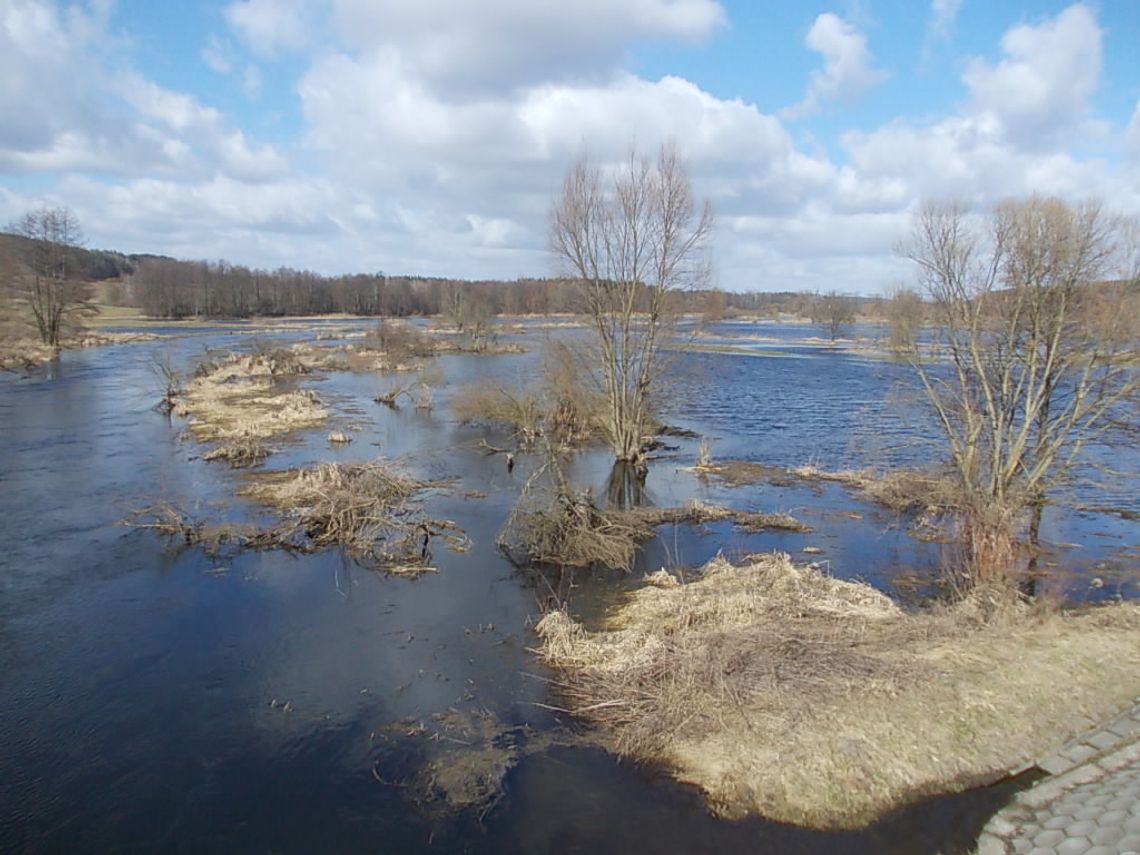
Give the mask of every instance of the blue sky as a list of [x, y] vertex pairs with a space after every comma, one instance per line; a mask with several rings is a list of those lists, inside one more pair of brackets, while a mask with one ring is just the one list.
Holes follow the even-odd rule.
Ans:
[[831, 4], [697, 0], [417, 0], [211, 0], [207, 2], [0, 0], [0, 223], [42, 204], [66, 204], [80, 216], [91, 246], [274, 267], [506, 278], [553, 273], [546, 247], [546, 213], [566, 168], [583, 146], [602, 162], [673, 139], [686, 159], [698, 193], [710, 199], [717, 214], [715, 283], [731, 290], [831, 290], [875, 294], [909, 274], [893, 251], [917, 205], [928, 199], [959, 198], [982, 210], [999, 199], [1036, 192], [1078, 200], [1093, 194], [1124, 216], [1140, 216], [1140, 5], [1134, 0], [1077, 3], [1000, 0], [840, 0]]

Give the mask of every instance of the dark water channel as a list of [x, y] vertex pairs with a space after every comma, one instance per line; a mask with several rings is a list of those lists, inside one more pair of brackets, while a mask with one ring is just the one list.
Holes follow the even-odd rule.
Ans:
[[[529, 384], [538, 364], [538, 333], [527, 355], [440, 357], [441, 385], [432, 412], [385, 409], [371, 400], [397, 379], [341, 372], [309, 381], [335, 413], [332, 423], [282, 443], [265, 466], [283, 468], [325, 460], [400, 459], [419, 477], [456, 479], [430, 500], [430, 513], [457, 521], [474, 543], [465, 555], [437, 550], [438, 573], [407, 580], [361, 569], [334, 552], [303, 556], [274, 551], [208, 556], [197, 548], [179, 550], [151, 532], [116, 525], [132, 511], [164, 498], [206, 519], [225, 520], [258, 513], [233, 495], [242, 474], [200, 459], [204, 447], [181, 437], [183, 425], [156, 412], [155, 352], [189, 368], [205, 349], [250, 348], [252, 333], [219, 328], [151, 343], [69, 352], [40, 372], [0, 377], [0, 789], [0, 851], [533, 852], [967, 852], [981, 824], [1012, 793], [1015, 783], [918, 804], [859, 833], [818, 833], [757, 821], [729, 823], [709, 817], [697, 793], [659, 773], [573, 743], [571, 726], [540, 705], [551, 701], [544, 673], [527, 649], [542, 590], [501, 557], [492, 542], [535, 461], [523, 456], [513, 473], [472, 446], [485, 432], [455, 424], [448, 407], [454, 391], [485, 376]], [[862, 466], [859, 454], [896, 454], [920, 431], [880, 405], [896, 369], [888, 363], [809, 349], [792, 355], [688, 354], [678, 361], [669, 419], [713, 438], [714, 455], [787, 465]], [[742, 535], [727, 526], [669, 528], [642, 555], [643, 567], [697, 565], [713, 555], [816, 546], [835, 575], [858, 576], [890, 589], [899, 574], [930, 572], [939, 561], [938, 546], [913, 541], [903, 525], [829, 484], [730, 488], [699, 484], [688, 471], [697, 443], [683, 438], [654, 461], [646, 487], [655, 502], [670, 506], [694, 496], [751, 510], [792, 512], [814, 526], [811, 534]], [[450, 713], [493, 723], [486, 747], [508, 748], [514, 760], [498, 800], [482, 807], [450, 812], [405, 784], [425, 763], [462, 763], [463, 749], [437, 723]], [[1066, 539], [1082, 542], [1071, 587], [1084, 592], [1089, 570], [1135, 546], [1135, 522], [1075, 515], [1058, 521]], [[589, 612], [631, 581], [605, 573], [580, 579], [581, 609]], [[607, 456], [587, 452], [571, 468], [576, 481], [603, 490]], [[330, 448], [324, 436], [338, 426], [354, 428], [352, 445]], [[286, 342], [308, 334], [280, 330], [260, 336]]]

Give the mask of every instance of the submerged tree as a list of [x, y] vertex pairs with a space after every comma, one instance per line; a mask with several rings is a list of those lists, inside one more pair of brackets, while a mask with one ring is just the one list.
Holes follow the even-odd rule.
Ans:
[[854, 300], [850, 297], [843, 295], [833, 290], [817, 299], [813, 316], [813, 320], [824, 325], [828, 329], [829, 340], [833, 343], [838, 339], [846, 327], [855, 321], [856, 317]]
[[45, 207], [28, 213], [12, 226], [12, 231], [27, 240], [24, 256], [23, 294], [31, 311], [42, 342], [54, 347], [59, 344], [64, 322], [68, 313], [87, 300], [86, 285], [76, 279], [75, 250], [82, 245], [82, 235], [78, 219], [70, 209], [62, 207], [52, 208]]
[[918, 266], [921, 284], [929, 299], [934, 345], [946, 359], [930, 362], [911, 349], [912, 363], [945, 439], [960, 492], [969, 571], [974, 581], [1009, 581], [1014, 571], [1016, 537], [1054, 491], [1072, 472], [1086, 447], [1120, 421], [1135, 421], [1138, 364], [1136, 317], [1121, 306], [1137, 286], [1135, 265], [1122, 275], [1112, 267], [1118, 259], [1120, 226], [1093, 202], [1074, 206], [1055, 199], [1034, 197], [998, 204], [985, 220], [975, 218], [961, 205], [927, 205], [916, 215], [912, 235], [902, 252]]
[[697, 206], [685, 167], [673, 146], [663, 146], [654, 160], [634, 153], [616, 169], [604, 173], [584, 155], [570, 168], [551, 213], [551, 246], [559, 262], [579, 286], [596, 337], [597, 354], [590, 369], [609, 403], [604, 427], [617, 461], [640, 463], [643, 436], [650, 418], [649, 397], [656, 378], [662, 334], [670, 318], [670, 292], [699, 285], [707, 278], [712, 216], [710, 205]]

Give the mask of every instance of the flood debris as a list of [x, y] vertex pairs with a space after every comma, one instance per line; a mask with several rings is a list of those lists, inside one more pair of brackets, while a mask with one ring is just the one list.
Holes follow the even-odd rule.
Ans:
[[993, 782], [1067, 742], [1083, 720], [1104, 718], [1140, 693], [1140, 604], [1122, 603], [1075, 613], [1036, 611], [1024, 604], [995, 611], [978, 590], [954, 606], [911, 615], [868, 585], [831, 579], [816, 566], [795, 566], [786, 555], [751, 556], [739, 567], [717, 557], [687, 583], [656, 574], [610, 613], [602, 627], [590, 632], [563, 610], [549, 612], [536, 626], [542, 658], [560, 674], [559, 701], [596, 727], [613, 748], [626, 755], [667, 765], [679, 779], [701, 786], [714, 810], [730, 818], [756, 813], [775, 820], [822, 828], [857, 828], [899, 805], [928, 796]]

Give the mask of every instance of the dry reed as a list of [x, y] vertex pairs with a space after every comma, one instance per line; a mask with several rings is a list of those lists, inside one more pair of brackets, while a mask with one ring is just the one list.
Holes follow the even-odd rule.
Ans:
[[785, 555], [751, 556], [749, 565], [736, 568], [717, 558], [688, 584], [655, 578], [612, 612], [604, 627], [591, 633], [561, 610], [549, 613], [537, 626], [542, 657], [561, 674], [562, 703], [602, 728], [617, 751], [669, 765], [680, 779], [700, 785], [717, 811], [733, 817], [755, 812], [776, 820], [830, 828], [859, 826], [901, 804], [933, 793], [957, 790], [996, 779], [1064, 743], [1085, 720], [1105, 716], [1140, 692], [1140, 609], [1134, 604], [1111, 606], [1080, 615], [1033, 614], [1021, 608], [995, 612], [973, 595], [952, 609], [910, 616], [869, 586], [831, 579], [813, 567], [795, 567]]

